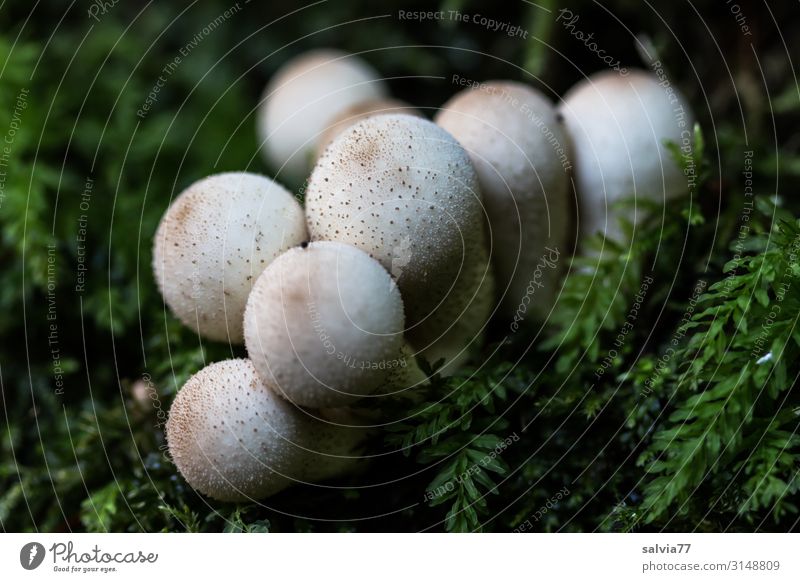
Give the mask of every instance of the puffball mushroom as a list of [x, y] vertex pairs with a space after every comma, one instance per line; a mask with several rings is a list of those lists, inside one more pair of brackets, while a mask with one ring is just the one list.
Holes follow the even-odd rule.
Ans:
[[[567, 138], [554, 106], [542, 94], [523, 84], [507, 81], [492, 81], [459, 93], [446, 103], [435, 119], [436, 123], [453, 135], [469, 154], [478, 175], [490, 226], [493, 245], [493, 262], [497, 279], [497, 290], [502, 295], [501, 306], [506, 315], [513, 314], [526, 294], [538, 263], [548, 248], [565, 248], [570, 238], [569, 162], [567, 155]], [[544, 270], [531, 311], [539, 318], [545, 317], [552, 306], [558, 287], [559, 269]]]
[[413, 346], [439, 336], [454, 322], [436, 316], [437, 310], [448, 310], [447, 302], [466, 304], [475, 291], [462, 276], [469, 270], [461, 268], [476, 261], [485, 244], [484, 217], [477, 177], [467, 154], [451, 135], [430, 121], [402, 114], [388, 114], [368, 118], [350, 127], [335, 139], [321, 156], [310, 177], [306, 194], [306, 213], [311, 240], [336, 240], [360, 248], [383, 265], [397, 281], [405, 305], [408, 339]]
[[361, 120], [372, 116], [393, 113], [399, 113], [421, 117], [423, 116], [419, 111], [403, 101], [391, 98], [383, 98], [360, 102], [339, 113], [331, 122], [329, 126], [321, 135], [318, 140], [317, 157], [321, 155], [333, 139], [349, 127]]
[[316, 482], [342, 475], [356, 468], [358, 461], [357, 449], [365, 434], [362, 428], [349, 428], [314, 419], [278, 396], [264, 384], [249, 360], [235, 359], [211, 364], [190, 378], [178, 393], [171, 407], [166, 427], [166, 433], [170, 454], [181, 474], [194, 489], [220, 501], [245, 501], [269, 497], [296, 482]]
[[393, 369], [401, 365], [404, 324], [403, 303], [399, 291], [386, 270], [361, 250], [339, 242], [314, 242], [288, 251], [267, 267], [255, 283], [246, 308], [244, 320], [246, 348], [259, 374], [284, 397], [297, 405], [316, 408], [348, 405], [373, 392], [386, 383]]
[[670, 156], [663, 142], [668, 139], [680, 144], [685, 140], [691, 140], [693, 123], [690, 107], [675, 88], [662, 86], [658, 76], [641, 70], [630, 70], [626, 77], [612, 71], [605, 71], [588, 77], [569, 90], [559, 108], [571, 139], [575, 183], [580, 203], [580, 220], [582, 233], [587, 235], [600, 231], [610, 238], [622, 241], [622, 234], [611, 206], [615, 201], [628, 196], [642, 197], [663, 203], [688, 191], [687, 179]]
[[266, 159], [276, 170], [279, 176], [286, 176], [289, 182], [302, 180], [313, 162], [318, 136], [327, 129], [338, 114], [361, 102], [381, 98], [388, 92], [378, 73], [361, 58], [337, 50], [321, 49], [304, 53], [289, 61], [277, 71], [265, 90], [257, 116], [257, 129]]
[[280, 185], [265, 177], [243, 172], [215, 174], [192, 184], [176, 198], [162, 218], [155, 237], [153, 265], [156, 280], [167, 305], [182, 322], [206, 338], [234, 343], [243, 343], [242, 319], [247, 298], [255, 279], [272, 260], [284, 251], [308, 239], [303, 210], [293, 196]]

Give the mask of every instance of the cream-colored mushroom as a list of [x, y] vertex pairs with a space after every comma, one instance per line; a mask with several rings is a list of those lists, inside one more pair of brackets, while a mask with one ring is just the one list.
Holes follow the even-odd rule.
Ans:
[[403, 305], [400, 293], [388, 273], [379, 263], [357, 248], [337, 242], [314, 242], [288, 251], [273, 262], [258, 279], [249, 298], [245, 314], [245, 336], [248, 353], [260, 375], [283, 396], [298, 405], [317, 408], [343, 406], [374, 392], [387, 382], [394, 369], [404, 365], [401, 359], [404, 325]]
[[310, 178], [306, 196], [306, 210], [311, 240], [336, 240], [359, 247], [380, 262], [397, 281], [405, 305], [408, 339], [418, 350], [447, 331], [453, 323], [444, 314], [460, 313], [474, 295], [479, 281], [467, 281], [466, 276], [485, 248], [484, 217], [477, 177], [467, 154], [450, 134], [429, 121], [406, 115], [390, 114], [368, 118], [350, 127], [332, 142], [319, 160]]
[[215, 499], [223, 501], [248, 501], [268, 497], [295, 483], [312, 483], [343, 475], [357, 468], [359, 461], [359, 446], [367, 434], [363, 429], [315, 419], [278, 396], [264, 384], [249, 360], [237, 359], [211, 364], [190, 378], [177, 394], [170, 410], [166, 431], [170, 455], [182, 475], [193, 488]]
[[[491, 81], [461, 92], [446, 103], [436, 117], [436, 123], [451, 133], [468, 152], [477, 172], [489, 220], [492, 243], [492, 261], [497, 279], [497, 287], [504, 313], [509, 316], [515, 313], [527, 293], [538, 264], [548, 248], [565, 249], [571, 242], [568, 143], [554, 106], [540, 93], [523, 84], [509, 81]], [[559, 266], [543, 271], [535, 286], [536, 297], [531, 298], [532, 313], [538, 318], [546, 317], [558, 292]]]
[[361, 58], [337, 50], [321, 49], [304, 53], [289, 61], [276, 72], [265, 90], [257, 115], [258, 135], [267, 161], [275, 170], [279, 178], [291, 183], [302, 180], [313, 163], [318, 138], [331, 124], [339, 113], [361, 102], [381, 98], [389, 92], [377, 72]]
[[246, 301], [253, 283], [266, 266], [283, 251], [304, 241], [307, 237], [304, 213], [300, 205], [288, 191], [268, 178], [243, 172], [212, 175], [194, 183], [179, 195], [169, 208], [162, 219], [155, 237], [153, 264], [155, 276], [165, 301], [172, 311], [183, 323], [209, 339], [243, 343], [242, 320]]
[[[677, 90], [651, 73], [631, 69], [626, 77], [609, 70], [590, 76], [569, 90], [559, 108], [571, 139], [575, 186], [579, 195], [580, 211], [579, 216], [582, 233], [588, 235], [599, 231], [616, 240], [624, 242], [618, 219], [611, 205], [626, 196], [652, 200], [662, 204], [688, 191], [687, 178], [668, 153], [663, 141], [670, 140], [679, 144], [691, 143], [693, 121], [689, 106]], [[644, 209], [637, 204], [636, 221], [644, 215]]]

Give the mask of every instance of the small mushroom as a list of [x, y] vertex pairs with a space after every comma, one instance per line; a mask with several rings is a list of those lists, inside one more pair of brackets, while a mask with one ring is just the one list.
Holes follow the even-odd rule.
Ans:
[[[487, 211], [493, 247], [492, 259], [497, 278], [497, 290], [501, 297], [501, 306], [506, 315], [513, 314], [526, 294], [539, 262], [547, 248], [567, 247], [570, 233], [569, 167], [567, 139], [554, 107], [542, 94], [523, 84], [507, 81], [492, 81], [459, 93], [446, 103], [436, 117], [436, 123], [451, 133], [468, 152], [477, 172]], [[545, 318], [557, 294], [559, 269], [545, 270], [537, 289], [539, 294], [532, 303], [533, 311], [538, 318]]]
[[[638, 199], [648, 199], [663, 203], [688, 191], [687, 178], [669, 155], [664, 140], [691, 144], [693, 120], [689, 106], [677, 90], [651, 73], [639, 70], [630, 70], [626, 77], [612, 71], [606, 71], [590, 76], [569, 90], [559, 108], [571, 140], [575, 182], [580, 204], [579, 218], [582, 233], [587, 236], [601, 231], [609, 238], [622, 241], [623, 236], [611, 205], [622, 198], [634, 196]], [[634, 219], [640, 219], [644, 212], [639, 206]]]
[[260, 375], [283, 396], [297, 405], [316, 408], [348, 405], [380, 388], [402, 363], [400, 359], [403, 340], [404, 322], [403, 304], [398, 289], [385, 269], [361, 250], [339, 242], [314, 242], [286, 252], [265, 269], [254, 286], [245, 311], [245, 337], [248, 353]]
[[454, 323], [435, 313], [461, 313], [460, 309], [451, 309], [445, 304], [466, 305], [475, 292], [477, 281], [466, 281], [467, 268], [477, 261], [485, 246], [484, 217], [477, 177], [467, 154], [451, 135], [430, 121], [402, 114], [388, 114], [368, 118], [348, 128], [329, 145], [312, 172], [306, 195], [307, 222], [312, 240], [335, 240], [356, 246], [380, 262], [397, 281], [405, 305], [408, 339], [414, 347], [438, 337]]
[[357, 448], [365, 436], [364, 429], [347, 427], [313, 418], [278, 396], [264, 384], [249, 360], [237, 359], [211, 364], [190, 378], [178, 393], [171, 407], [166, 427], [166, 433], [170, 455], [182, 475], [193, 488], [219, 501], [246, 501], [264, 498], [279, 492], [294, 483], [318, 482], [350, 472], [358, 466]]
[[361, 58], [337, 50], [321, 49], [301, 54], [282, 66], [275, 74], [265, 90], [257, 116], [257, 130], [267, 162], [272, 165], [281, 177], [292, 183], [303, 179], [313, 161], [318, 139], [339, 113], [361, 102], [381, 98], [388, 92], [378, 73]]
[[268, 178], [249, 173], [237, 172], [213, 175], [194, 183], [179, 195], [169, 208], [162, 219], [155, 237], [153, 265], [155, 276], [165, 301], [172, 311], [183, 323], [208, 339], [243, 343], [242, 319], [247, 298], [254, 281], [267, 265], [283, 251], [307, 239], [304, 213], [300, 205], [288, 191]]
[[317, 158], [321, 155], [334, 138], [347, 128], [364, 119], [377, 115], [399, 113], [422, 117], [421, 113], [410, 105], [403, 101], [391, 98], [384, 98], [365, 101], [355, 104], [334, 117], [329, 126], [319, 137], [317, 149]]

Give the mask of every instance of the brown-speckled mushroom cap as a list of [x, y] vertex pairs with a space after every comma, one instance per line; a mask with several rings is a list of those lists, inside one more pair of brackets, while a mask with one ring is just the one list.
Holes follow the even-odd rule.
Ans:
[[[670, 140], [682, 146], [685, 137], [691, 145], [693, 121], [690, 107], [674, 86], [664, 87], [658, 77], [648, 72], [632, 69], [626, 77], [610, 70], [589, 76], [569, 90], [559, 108], [571, 141], [575, 185], [579, 196], [581, 232], [586, 235], [601, 232], [619, 241], [623, 239], [613, 204], [621, 198], [635, 196], [663, 203], [688, 191], [687, 178], [668, 153], [663, 141]], [[644, 214], [639, 208], [639, 218]]]
[[357, 103], [335, 116], [328, 127], [319, 137], [317, 148], [317, 158], [321, 155], [330, 143], [347, 128], [362, 120], [372, 116], [388, 114], [404, 114], [422, 117], [421, 112], [405, 102], [397, 99], [388, 98], [372, 99]]
[[243, 501], [259, 499], [275, 494], [296, 482], [315, 482], [340, 475], [352, 469], [357, 463], [356, 448], [364, 436], [363, 430], [337, 426], [313, 419], [266, 387], [249, 360], [237, 359], [211, 364], [190, 378], [178, 393], [170, 410], [166, 431], [170, 454], [181, 474], [193, 488], [220, 501]]
[[[462, 91], [446, 103], [436, 117], [436, 123], [451, 133], [468, 152], [478, 174], [491, 229], [493, 248], [492, 262], [497, 276], [497, 289], [505, 315], [512, 315], [518, 308], [546, 248], [565, 248], [571, 243], [568, 141], [562, 124], [558, 119], [556, 109], [546, 97], [524, 84], [510, 81], [490, 81], [475, 88]], [[531, 311], [539, 318], [546, 316], [557, 294], [559, 268], [544, 270]]]
[[237, 343], [243, 343], [242, 320], [247, 297], [256, 278], [271, 261], [288, 248], [299, 244], [307, 238], [304, 213], [300, 205], [288, 191], [268, 178], [250, 173], [235, 172], [213, 175], [194, 183], [178, 196], [162, 218], [155, 237], [153, 264], [155, 276], [165, 301], [175, 315], [186, 325], [209, 339]]
[[278, 172], [278, 178], [285, 175], [288, 182], [302, 180], [313, 162], [318, 136], [327, 129], [339, 113], [363, 101], [381, 98], [388, 92], [378, 73], [361, 58], [337, 50], [319, 49], [304, 53], [290, 60], [277, 71], [266, 88], [257, 115], [257, 130], [267, 162]]
[[273, 262], [258, 279], [249, 298], [245, 314], [245, 336], [248, 353], [260, 375], [283, 396], [298, 405], [316, 408], [343, 406], [373, 392], [386, 382], [394, 368], [400, 365], [404, 326], [403, 303], [397, 286], [383, 267], [360, 249], [337, 242], [314, 242], [288, 251]]
[[[387, 114], [366, 119], [348, 128], [333, 141], [319, 160], [310, 178], [306, 196], [306, 212], [311, 240], [335, 240], [358, 247], [380, 262], [396, 280], [403, 298], [409, 332], [422, 325], [451, 293], [471, 293], [460, 284], [459, 277], [463, 265], [473, 261], [477, 250], [485, 244], [483, 224], [484, 217], [477, 177], [467, 154], [451, 135], [430, 121], [402, 114]], [[430, 335], [437, 330], [425, 330], [422, 334]]]

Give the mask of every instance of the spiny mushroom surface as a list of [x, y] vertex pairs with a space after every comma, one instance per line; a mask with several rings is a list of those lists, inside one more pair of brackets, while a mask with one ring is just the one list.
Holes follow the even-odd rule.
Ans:
[[[574, 165], [574, 178], [580, 204], [579, 216], [582, 234], [589, 235], [599, 231], [618, 241], [623, 239], [617, 215], [611, 206], [623, 197], [645, 198], [663, 203], [688, 191], [687, 179], [668, 153], [663, 141], [670, 140], [678, 144], [691, 143], [693, 120], [689, 106], [677, 90], [661, 81], [653, 74], [639, 70], [630, 70], [626, 77], [612, 71], [605, 71], [588, 77], [569, 90], [559, 108], [570, 138]], [[639, 206], [636, 211], [638, 220], [645, 210]]]
[[[547, 247], [565, 248], [570, 237], [569, 163], [567, 155], [567, 139], [554, 107], [542, 94], [523, 84], [507, 81], [492, 81], [459, 93], [446, 103], [436, 117], [436, 123], [451, 133], [468, 152], [477, 172], [489, 220], [492, 243], [492, 256], [502, 308], [506, 315], [514, 313], [526, 293], [537, 264]], [[558, 290], [558, 269], [549, 269], [537, 290], [539, 294], [532, 303], [537, 318], [545, 317], [552, 305]]]
[[317, 408], [343, 406], [373, 392], [386, 383], [394, 368], [401, 366], [400, 361], [404, 327], [403, 303], [397, 286], [383, 267], [360, 249], [337, 242], [312, 242], [311, 244], [289, 250], [273, 262], [258, 279], [249, 298], [245, 314], [245, 336], [248, 353], [260, 375], [283, 396], [298, 405]]
[[319, 136], [328, 128], [339, 113], [363, 101], [381, 98], [389, 92], [378, 73], [361, 58], [336, 50], [320, 49], [301, 54], [288, 62], [277, 71], [266, 88], [257, 115], [257, 130], [267, 161], [278, 173], [278, 177], [286, 176], [286, 181], [291, 182], [302, 180], [313, 162]]
[[237, 343], [243, 343], [242, 319], [247, 298], [255, 279], [272, 260], [285, 250], [307, 239], [304, 211], [293, 196], [280, 185], [265, 177], [243, 172], [214, 174], [192, 184], [175, 199], [162, 219], [155, 237], [153, 265], [155, 276], [165, 301], [172, 311], [183, 323], [209, 339]]
[[384, 98], [360, 102], [339, 113], [331, 122], [329, 126], [319, 137], [317, 149], [317, 158], [321, 155], [330, 143], [347, 128], [364, 119], [377, 115], [398, 113], [422, 117], [420, 112], [408, 104], [400, 100], [391, 98]]
[[297, 482], [316, 482], [341, 475], [354, 469], [358, 462], [356, 451], [365, 434], [362, 429], [339, 426], [314, 419], [278, 396], [264, 384], [249, 360], [237, 359], [211, 364], [190, 378], [178, 393], [171, 407], [166, 427], [166, 433], [170, 454], [181, 474], [193, 488], [219, 501], [248, 501], [270, 496]]
[[350, 127], [333, 141], [319, 160], [311, 176], [306, 194], [306, 213], [311, 240], [336, 240], [358, 247], [380, 262], [396, 279], [404, 301], [409, 341], [416, 346], [416, 338], [436, 337], [452, 324], [432, 315], [448, 301], [461, 302], [475, 293], [461, 276], [469, 270], [464, 267], [476, 261], [485, 244], [484, 217], [477, 177], [467, 154], [451, 135], [430, 121], [406, 115], [389, 114], [368, 118]]

